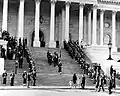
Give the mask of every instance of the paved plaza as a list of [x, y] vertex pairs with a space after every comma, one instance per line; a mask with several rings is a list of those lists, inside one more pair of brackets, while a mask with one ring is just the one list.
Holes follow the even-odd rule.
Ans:
[[18, 89], [12, 90], [14, 89], [10, 90], [12, 89], [8, 90], [0, 90], [0, 96], [89, 96], [87, 95], [92, 96], [120, 96], [120, 90], [112, 91], [114, 92], [110, 95], [108, 94], [108, 90], [107, 90], [104, 92], [100, 91], [102, 92], [95, 92], [95, 90], [91, 89], [92, 90], [88, 89], [90, 90], [85, 89], [87, 90], [75, 89], [64, 89], [50, 88], [45, 88], [35, 89], [29, 88], [31, 89], [24, 88], [26, 89], [16, 90]]

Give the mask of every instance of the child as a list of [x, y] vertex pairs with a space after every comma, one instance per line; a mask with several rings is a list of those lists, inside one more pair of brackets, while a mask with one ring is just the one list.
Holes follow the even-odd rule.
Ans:
[[73, 85], [73, 81], [71, 80], [70, 79], [69, 84], [69, 85], [71, 89]]

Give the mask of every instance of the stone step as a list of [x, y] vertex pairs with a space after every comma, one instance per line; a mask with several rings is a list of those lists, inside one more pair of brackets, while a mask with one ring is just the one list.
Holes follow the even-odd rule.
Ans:
[[[58, 74], [37, 74], [37, 78], [36, 83], [37, 86], [68, 86], [68, 83], [71, 79], [72, 81], [72, 78], [73, 74], [60, 74], [62, 75]], [[20, 74], [15, 75], [15, 80], [14, 83], [15, 81], [15, 86], [19, 85], [19, 86], [23, 84], [22, 74], [18, 73]], [[94, 86], [94, 85], [89, 79], [88, 77], [86, 80], [86, 86]], [[7, 81], [7, 86], [10, 85], [10, 74], [8, 74]], [[2, 84], [2, 78], [0, 75], [0, 87]], [[78, 77], [81, 78], [81, 75], [77, 74]]]

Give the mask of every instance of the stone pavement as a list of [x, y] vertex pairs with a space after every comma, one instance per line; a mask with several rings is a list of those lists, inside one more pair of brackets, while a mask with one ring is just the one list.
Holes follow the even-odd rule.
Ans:
[[0, 90], [0, 96], [68, 96], [66, 95], [71, 96], [89, 96], [87, 95], [91, 96], [120, 96], [120, 90], [113, 90], [113, 93], [110, 95], [108, 94], [108, 90], [105, 90], [105, 92], [95, 92], [95, 90], [91, 90], [87, 89], [84, 90], [80, 89], [68, 89], [70, 88], [66, 89], [68, 88], [60, 89], [61, 88], [57, 89], [59, 88], [53, 88], [50, 86], [51, 87], [45, 86], [47, 87], [43, 86], [42, 87], [38, 89], [38, 88], [35, 89], [31, 88], [27, 89], [29, 88], [25, 88], [23, 89], [21, 85], [22, 90], [21, 88], [21, 90], [14, 89], [16, 90], [13, 89], [9, 90], [10, 89], [6, 90]]

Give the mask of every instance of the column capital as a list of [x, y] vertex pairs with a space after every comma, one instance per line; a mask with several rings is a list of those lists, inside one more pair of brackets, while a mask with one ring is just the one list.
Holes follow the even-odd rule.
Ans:
[[20, 0], [20, 2], [24, 2], [26, 0]]
[[58, 1], [56, 0], [50, 0], [51, 1], [49, 2], [54, 4]]
[[84, 7], [85, 4], [80, 2], [79, 5], [79, 7]]
[[117, 12], [118, 11], [112, 10], [112, 14], [116, 14]]
[[100, 9], [100, 13], [104, 13], [105, 11], [106, 10]]
[[41, 0], [35, 0], [36, 4], [37, 3], [41, 2]]
[[70, 5], [71, 3], [71, 1], [65, 1], [66, 6], [67, 5]]
[[97, 8], [99, 6], [97, 4], [93, 4], [93, 8]]

